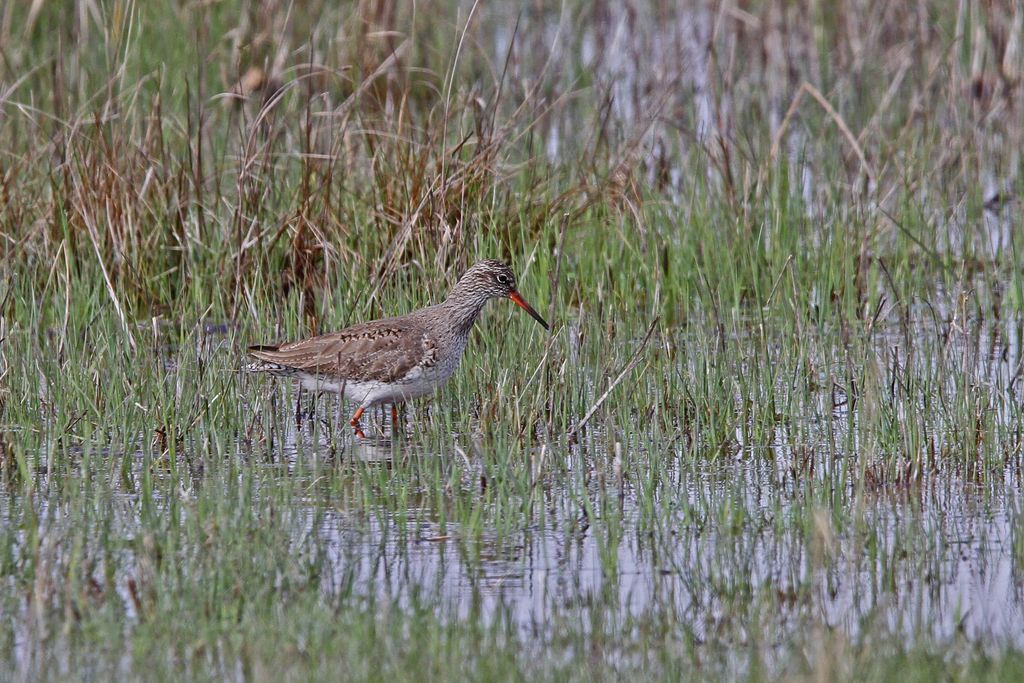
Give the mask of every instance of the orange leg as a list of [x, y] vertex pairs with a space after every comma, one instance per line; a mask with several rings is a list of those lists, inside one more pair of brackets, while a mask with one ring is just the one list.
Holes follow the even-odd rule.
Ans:
[[359, 427], [359, 420], [362, 416], [362, 410], [363, 409], [359, 408], [348, 422], [352, 427], [352, 429], [359, 438], [366, 438], [366, 434], [362, 433], [362, 431]]
[[392, 429], [393, 433], [397, 431], [398, 417], [398, 413], [396, 405], [392, 403], [391, 407]]
[[357, 410], [350, 421], [350, 425], [353, 427], [355, 435], [361, 438], [365, 438], [365, 435], [361, 429], [359, 425], [359, 421], [364, 412], [364, 408], [360, 406]]
[[350, 421], [350, 425], [353, 427], [358, 427], [359, 421], [362, 416], [364, 412], [364, 407], [359, 407], [353, 416]]

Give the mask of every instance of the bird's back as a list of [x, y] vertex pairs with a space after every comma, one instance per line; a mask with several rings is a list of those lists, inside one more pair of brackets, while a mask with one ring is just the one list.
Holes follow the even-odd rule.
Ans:
[[307, 373], [356, 382], [374, 382], [393, 383], [401, 380], [420, 366], [428, 366], [436, 362], [437, 350], [436, 336], [430, 332], [429, 316], [421, 315], [430, 309], [423, 309], [413, 314], [356, 324], [343, 330], [277, 346], [257, 346], [249, 348], [249, 353], [261, 362], [246, 366], [248, 371], [278, 374]]

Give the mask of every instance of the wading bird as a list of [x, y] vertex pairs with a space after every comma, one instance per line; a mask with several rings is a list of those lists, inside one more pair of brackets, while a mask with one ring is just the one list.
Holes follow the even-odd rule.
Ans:
[[467, 343], [470, 330], [485, 304], [492, 298], [509, 298], [548, 330], [548, 323], [517, 293], [515, 275], [507, 264], [496, 260], [482, 260], [467, 270], [442, 303], [417, 310], [405, 315], [357, 324], [343, 330], [277, 346], [251, 346], [247, 351], [258, 361], [245, 366], [246, 371], [297, 378], [305, 388], [342, 394], [359, 406], [349, 422], [358, 436], [364, 436], [358, 424], [366, 409], [383, 404], [391, 404], [393, 430], [397, 421], [396, 404], [434, 392], [447, 382], [459, 364]]

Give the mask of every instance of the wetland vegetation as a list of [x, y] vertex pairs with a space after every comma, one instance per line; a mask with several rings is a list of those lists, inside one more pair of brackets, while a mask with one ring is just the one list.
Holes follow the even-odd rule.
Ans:
[[[1024, 274], [1021, 253], [1023, 11], [1019, 3], [854, 0], [697, 2], [427, 3], [363, 2], [47, 0], [4, 3], [0, 21], [0, 667], [10, 679], [373, 680], [1020, 680], [1024, 675], [1021, 485]], [[511, 261], [523, 293], [553, 326], [549, 335], [509, 304], [491, 303], [456, 376], [438, 395], [403, 408], [399, 434], [376, 414], [364, 440], [352, 437], [336, 399], [239, 372], [247, 344], [293, 339], [437, 302], [467, 265], [482, 257]]]

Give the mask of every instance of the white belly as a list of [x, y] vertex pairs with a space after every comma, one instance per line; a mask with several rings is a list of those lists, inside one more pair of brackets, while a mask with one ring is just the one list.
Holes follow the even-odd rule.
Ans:
[[402, 380], [391, 384], [379, 382], [342, 381], [335, 378], [303, 374], [299, 377], [303, 388], [317, 392], [343, 393], [346, 398], [365, 408], [385, 403], [399, 403], [432, 393], [445, 384], [455, 370], [455, 364], [447, 367], [439, 365], [429, 368], [416, 368]]

